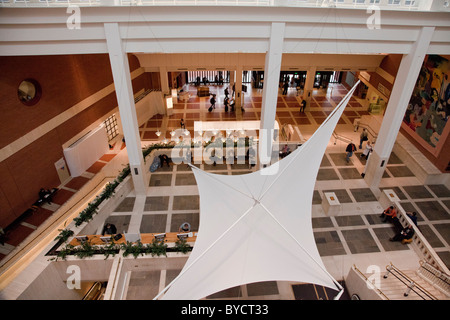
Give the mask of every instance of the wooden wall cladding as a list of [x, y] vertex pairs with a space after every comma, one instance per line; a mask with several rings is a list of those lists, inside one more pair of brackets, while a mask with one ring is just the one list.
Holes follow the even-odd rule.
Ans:
[[[112, 74], [108, 54], [90, 54], [88, 55], [72, 55], [5, 57], [0, 58], [0, 102], [0, 111], [2, 122], [0, 129], [0, 148], [4, 147], [101, 90], [113, 84]], [[29, 144], [0, 163], [0, 226], [4, 228], [16, 219], [36, 201], [40, 187], [50, 188], [58, 186], [60, 182], [55, 168], [54, 163], [63, 157], [62, 145], [117, 107], [116, 95], [113, 91]], [[20, 82], [28, 77], [37, 80], [42, 88], [42, 97], [35, 106], [25, 106], [18, 98], [17, 92]], [[133, 91], [137, 92], [143, 89], [152, 88], [151, 74], [144, 73], [133, 80]], [[139, 62], [135, 56], [129, 55], [130, 72], [140, 67]]]

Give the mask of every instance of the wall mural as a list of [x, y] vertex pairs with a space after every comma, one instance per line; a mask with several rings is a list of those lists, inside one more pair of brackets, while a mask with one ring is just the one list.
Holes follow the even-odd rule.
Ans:
[[430, 146], [434, 148], [437, 147], [440, 141], [444, 142], [446, 137], [442, 136], [450, 113], [450, 61], [444, 57], [437, 55], [427, 55], [425, 59], [403, 120], [405, 126], [412, 130]]

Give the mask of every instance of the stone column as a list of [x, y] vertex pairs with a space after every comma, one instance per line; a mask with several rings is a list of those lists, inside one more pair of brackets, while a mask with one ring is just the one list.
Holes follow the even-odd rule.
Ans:
[[123, 49], [122, 40], [120, 37], [119, 28], [117, 23], [105, 23], [104, 25], [108, 51], [109, 55], [117, 99], [127, 150], [132, 177], [135, 191], [137, 195], [145, 195], [146, 193], [148, 184], [147, 173], [144, 167], [143, 157], [136, 112], [128, 59], [127, 54]]
[[282, 54], [285, 27], [285, 23], [272, 23], [270, 39], [269, 45], [269, 49], [265, 57], [264, 82], [262, 96], [262, 102], [259, 141], [259, 163], [263, 166], [270, 163], [272, 153], [273, 143], [272, 139], [276, 114], [280, 72], [281, 68]]
[[412, 47], [410, 53], [403, 56], [388, 103], [373, 151], [370, 156], [370, 160], [367, 164], [365, 180], [372, 190], [379, 194], [378, 187], [380, 183], [396, 139], [415, 85], [432, 37], [434, 32], [434, 27], [423, 27], [418, 38]]

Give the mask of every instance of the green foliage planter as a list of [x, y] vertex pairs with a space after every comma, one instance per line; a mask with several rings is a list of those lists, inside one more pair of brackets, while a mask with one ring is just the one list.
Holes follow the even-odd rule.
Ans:
[[85, 241], [79, 246], [74, 246], [70, 244], [66, 244], [62, 249], [56, 252], [56, 259], [53, 260], [57, 261], [58, 259], [67, 260], [67, 256], [73, 256], [77, 257], [81, 259], [92, 257], [95, 255], [105, 255], [105, 261], [108, 257], [113, 256], [120, 252], [120, 245], [113, 242], [105, 246], [98, 246], [92, 245], [89, 241]]
[[153, 256], [167, 256], [167, 252], [168, 246], [163, 242], [157, 241], [155, 238], [152, 243], [145, 245], [138, 241], [136, 244], [128, 242], [121, 245], [121, 249], [123, 250], [123, 256], [125, 257], [131, 254], [135, 259], [140, 255], [150, 254]]
[[185, 254], [191, 251], [192, 247], [183, 239], [176, 242], [174, 247], [169, 248], [165, 242], [154, 240], [150, 244], [145, 245], [139, 241], [135, 243], [128, 242], [120, 244], [117, 244], [112, 241], [108, 245], [102, 246], [98, 246], [92, 245], [89, 240], [84, 242], [79, 246], [75, 246], [67, 244], [61, 250], [56, 252], [56, 260], [61, 259], [66, 260], [68, 256], [74, 256], [81, 259], [103, 254], [105, 256], [105, 260], [110, 256], [114, 256], [122, 250], [123, 257], [133, 256], [135, 259], [141, 255], [144, 256], [149, 254], [152, 256], [163, 256], [167, 257], [167, 252], [177, 252]]
[[161, 241], [157, 241], [156, 239], [153, 239], [152, 243], [148, 245], [148, 249], [149, 249], [148, 253], [149, 253], [153, 256], [158, 256], [162, 255], [167, 256], [167, 251], [168, 247], [165, 243]]
[[123, 251], [123, 256], [126, 257], [130, 255], [130, 254], [135, 258], [136, 258], [140, 255], [144, 255], [145, 251], [144, 245], [139, 241], [135, 244], [134, 244], [130, 242], [123, 243], [121, 246], [121, 248]]
[[187, 242], [185, 239], [179, 239], [175, 242], [175, 246], [174, 248], [176, 252], [180, 252], [184, 254], [185, 254], [190, 251], [191, 251], [192, 248], [191, 247]]
[[74, 235], [74, 232], [72, 230], [68, 229], [62, 229], [64, 230], [59, 230], [61, 231], [59, 235], [53, 240], [57, 241], [66, 242], [70, 237]]

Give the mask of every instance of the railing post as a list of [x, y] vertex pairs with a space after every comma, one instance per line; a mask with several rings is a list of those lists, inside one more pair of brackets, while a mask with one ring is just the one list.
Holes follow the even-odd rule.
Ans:
[[406, 292], [405, 290], [404, 296], [407, 297], [415, 285], [414, 281], [411, 281], [407, 287]]
[[386, 272], [384, 276], [382, 276], [386, 279], [387, 278], [389, 274], [392, 269], [392, 265], [388, 265], [386, 268], [387, 271]]

